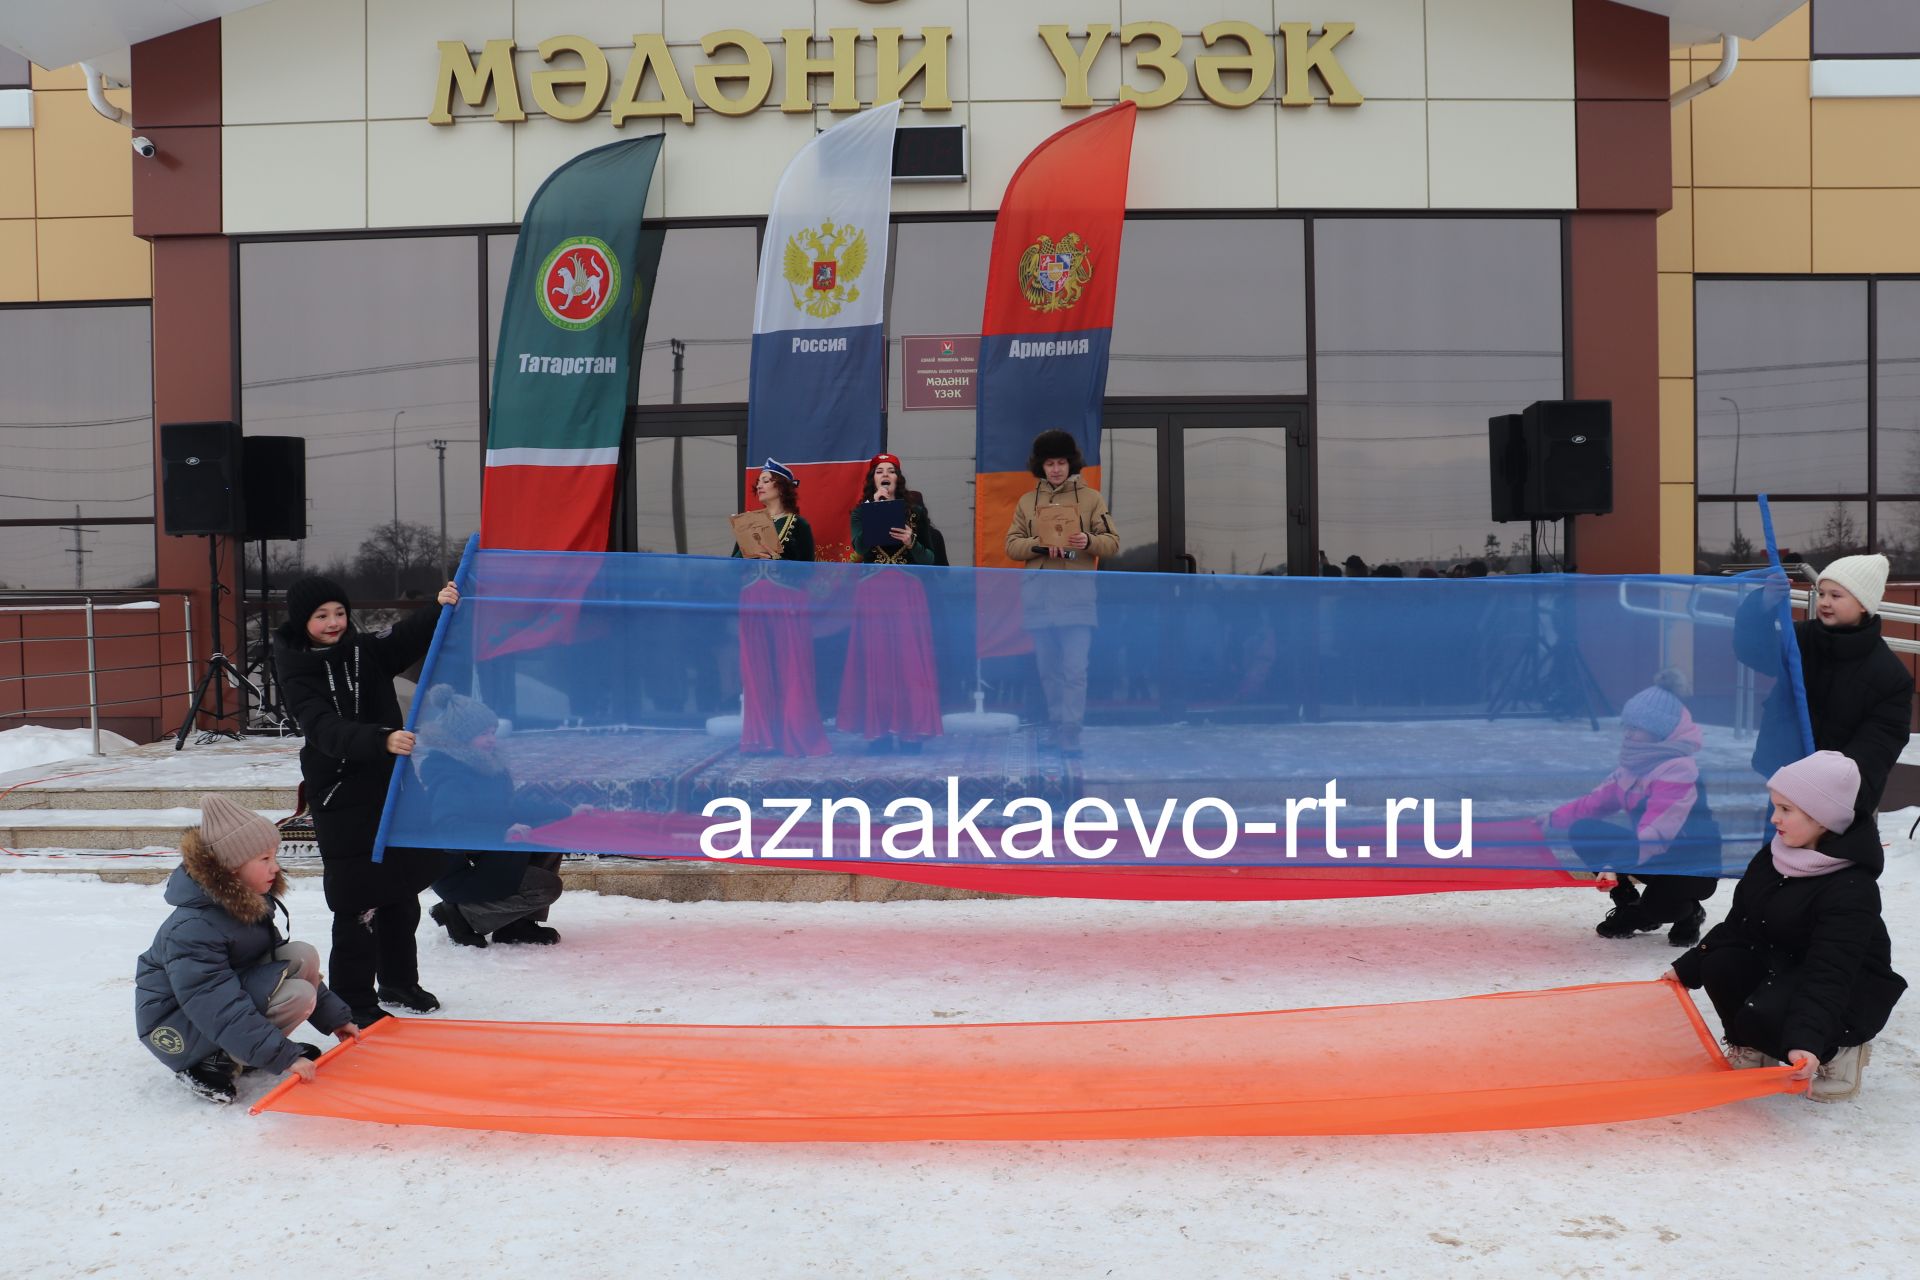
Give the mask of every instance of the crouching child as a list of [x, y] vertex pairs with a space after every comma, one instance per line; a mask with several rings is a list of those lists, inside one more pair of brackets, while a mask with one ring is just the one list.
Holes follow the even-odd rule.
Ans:
[[359, 1034], [347, 1004], [320, 982], [318, 953], [312, 946], [282, 938], [273, 917], [287, 914], [281, 900], [287, 885], [277, 861], [279, 835], [272, 823], [220, 796], [207, 794], [201, 800], [201, 824], [183, 836], [180, 863], [166, 883], [165, 899], [174, 909], [136, 965], [136, 1030], [143, 1044], [192, 1091], [218, 1104], [234, 1100], [236, 1074], [249, 1068], [313, 1078], [319, 1047], [289, 1039], [303, 1021], [344, 1041]]
[[1856, 817], [1862, 773], [1853, 760], [1836, 751], [1821, 751], [1776, 770], [1769, 780], [1776, 837], [1758, 851], [1734, 892], [1729, 914], [1666, 973], [1689, 988], [1705, 987], [1723, 1024], [1729, 1061], [1737, 1068], [1790, 1062], [1814, 1101], [1833, 1102], [1855, 1095], [1875, 1037], [1908, 984], [1891, 967], [1890, 945], [1877, 884], [1885, 856], [1872, 817]]

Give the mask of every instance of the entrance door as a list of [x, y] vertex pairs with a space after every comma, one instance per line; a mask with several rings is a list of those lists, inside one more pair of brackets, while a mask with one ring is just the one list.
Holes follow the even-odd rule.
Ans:
[[1304, 574], [1312, 571], [1308, 534], [1306, 439], [1303, 406], [1173, 405], [1162, 407], [1131, 403], [1109, 406], [1104, 416], [1102, 484], [1121, 530], [1125, 550], [1111, 568], [1174, 572], [1249, 574]]

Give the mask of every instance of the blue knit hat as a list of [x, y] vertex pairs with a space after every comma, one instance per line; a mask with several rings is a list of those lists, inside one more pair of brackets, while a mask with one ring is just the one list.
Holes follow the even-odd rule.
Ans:
[[1673, 668], [1661, 673], [1656, 682], [1633, 696], [1623, 706], [1620, 719], [1623, 727], [1640, 729], [1659, 740], [1665, 740], [1677, 728], [1685, 714], [1685, 705], [1678, 694], [1687, 688], [1684, 674]]

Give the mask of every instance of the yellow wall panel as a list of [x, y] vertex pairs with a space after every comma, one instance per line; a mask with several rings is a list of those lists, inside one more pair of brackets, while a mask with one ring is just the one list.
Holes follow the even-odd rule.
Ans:
[[28, 302], [37, 300], [35, 245], [35, 223], [30, 220], [0, 220], [0, 302]]
[[1810, 55], [1810, 5], [1805, 5], [1755, 40], [1742, 41], [1738, 55], [1742, 61], [1791, 59], [1806, 60]]
[[54, 70], [43, 69], [35, 64], [32, 68], [32, 86], [34, 90], [85, 90], [85, 80], [77, 64]]
[[38, 212], [41, 217], [132, 216], [131, 164], [134, 158], [129, 143], [129, 127], [105, 119], [94, 110], [83, 92], [36, 93], [35, 162]]
[[1693, 179], [1696, 186], [1751, 187], [1807, 186], [1811, 177], [1808, 67], [1804, 62], [1744, 62], [1730, 79], [1690, 102], [1693, 113]]
[[1678, 187], [1672, 192], [1673, 208], [1656, 219], [1657, 243], [1657, 270], [1664, 272], [1687, 272], [1692, 270], [1693, 191], [1686, 187]]
[[1815, 187], [1920, 187], [1920, 99], [1822, 99], [1811, 102], [1812, 180]]
[[28, 130], [0, 130], [0, 219], [29, 218], [34, 217], [33, 133]]
[[1920, 272], [1920, 190], [1816, 190], [1813, 194], [1813, 272]]
[[1658, 278], [1659, 346], [1659, 373], [1661, 377], [1691, 378], [1693, 371], [1693, 278], [1684, 274], [1661, 274]]
[[1694, 487], [1689, 484], [1661, 484], [1660, 489], [1660, 572], [1672, 574], [1692, 574], [1696, 568]]
[[151, 259], [149, 243], [133, 235], [131, 216], [112, 218], [41, 219], [38, 224], [38, 248], [40, 295], [42, 301], [132, 298], [151, 297]]
[[1696, 449], [1695, 428], [1694, 383], [1691, 379], [1661, 378], [1660, 383], [1660, 458], [1659, 477], [1662, 483], [1693, 483]]
[[1727, 190], [1696, 187], [1694, 191], [1694, 270], [1705, 273], [1734, 272], [1808, 273], [1811, 269], [1811, 203], [1809, 190]]

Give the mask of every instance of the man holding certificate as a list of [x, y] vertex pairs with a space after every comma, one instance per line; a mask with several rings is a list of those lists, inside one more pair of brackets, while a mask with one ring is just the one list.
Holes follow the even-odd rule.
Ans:
[[1071, 756], [1080, 756], [1091, 634], [1098, 621], [1095, 582], [1082, 573], [1097, 569], [1100, 558], [1118, 553], [1120, 539], [1101, 494], [1079, 480], [1084, 458], [1072, 435], [1058, 429], [1041, 432], [1034, 441], [1028, 465], [1037, 485], [1018, 501], [1005, 541], [1006, 555], [1034, 572], [1022, 585], [1023, 620], [1034, 639], [1036, 664], [1047, 701], [1049, 726], [1042, 740]]

